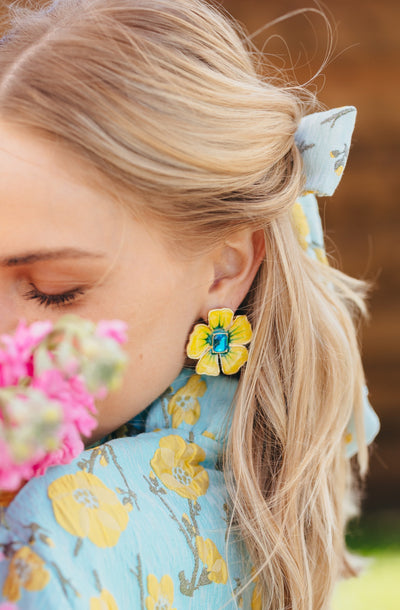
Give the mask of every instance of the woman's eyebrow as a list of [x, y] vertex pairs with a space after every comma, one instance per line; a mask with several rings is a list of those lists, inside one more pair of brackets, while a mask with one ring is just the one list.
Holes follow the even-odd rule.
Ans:
[[32, 264], [38, 262], [63, 259], [64, 258], [104, 258], [106, 255], [100, 252], [92, 252], [76, 248], [61, 248], [63, 249], [51, 250], [40, 250], [32, 252], [28, 252], [8, 257], [0, 258], [0, 267], [14, 267], [22, 265]]

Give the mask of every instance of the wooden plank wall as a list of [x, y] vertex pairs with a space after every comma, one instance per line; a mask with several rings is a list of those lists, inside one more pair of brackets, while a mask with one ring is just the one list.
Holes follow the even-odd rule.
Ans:
[[[399, 0], [352, 0], [336, 0], [328, 5], [336, 39], [335, 57], [324, 70], [325, 81], [320, 76], [316, 81], [321, 101], [329, 108], [353, 103], [359, 110], [350, 158], [342, 181], [334, 197], [320, 201], [325, 228], [328, 250], [337, 259], [339, 267], [348, 274], [374, 280], [375, 288], [370, 303], [371, 323], [363, 327], [363, 357], [371, 401], [381, 418], [382, 430], [373, 455], [365, 508], [400, 507], [399, 487], [400, 471], [399, 439], [400, 435], [400, 409], [397, 385], [400, 357], [399, 294], [399, 169], [400, 113], [398, 108], [399, 80], [398, 74], [400, 6]], [[324, 58], [328, 36], [323, 20], [310, 12], [307, 17], [297, 16], [282, 22], [254, 39], [258, 47], [266, 43], [266, 51], [277, 56], [276, 60], [280, 66], [289, 66], [288, 49], [297, 68], [295, 73], [300, 82], [305, 82], [317, 71]], [[281, 0], [277, 2], [262, 0], [222, 0], [222, 6], [241, 22], [250, 33], [288, 12], [316, 4], [304, 0]], [[9, 0], [0, 0], [0, 14], [6, 10]]]

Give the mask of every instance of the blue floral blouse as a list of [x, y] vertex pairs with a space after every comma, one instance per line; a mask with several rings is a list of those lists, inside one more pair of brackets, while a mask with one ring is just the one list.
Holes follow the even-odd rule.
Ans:
[[[226, 536], [229, 519], [226, 490], [220, 464], [225, 426], [230, 420], [229, 408], [237, 386], [235, 377], [201, 377], [184, 368], [180, 375], [160, 398], [115, 433], [84, 452], [70, 464], [50, 468], [45, 475], [30, 481], [1, 515], [0, 538], [0, 601], [14, 603], [17, 609], [60, 610], [74, 609], [103, 610], [160, 610], [237, 608], [232, 595], [251, 578], [251, 566], [243, 543], [231, 533], [227, 544]], [[257, 587], [252, 583], [237, 599], [238, 608], [261, 609]]]

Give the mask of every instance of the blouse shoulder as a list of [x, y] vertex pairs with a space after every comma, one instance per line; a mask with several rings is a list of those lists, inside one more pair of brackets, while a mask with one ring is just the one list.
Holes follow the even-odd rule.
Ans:
[[[170, 430], [158, 430], [131, 437], [116, 439], [84, 452], [70, 464], [50, 468], [45, 475], [29, 482], [4, 512], [0, 529], [0, 544], [3, 551], [0, 562], [0, 584], [4, 600], [22, 604], [23, 609], [52, 607], [51, 599], [57, 599], [57, 608], [94, 608], [106, 607], [116, 610], [131, 607], [145, 609], [167, 600], [167, 608], [184, 607], [190, 597], [192, 609], [208, 607], [210, 600], [215, 600], [216, 606], [232, 601], [231, 590], [245, 583], [249, 569], [240, 542], [232, 540], [228, 557], [225, 551], [225, 538], [228, 519], [227, 502], [222, 472], [207, 466], [206, 450], [196, 442]], [[228, 580], [228, 561], [233, 570], [229, 572], [233, 588]]]

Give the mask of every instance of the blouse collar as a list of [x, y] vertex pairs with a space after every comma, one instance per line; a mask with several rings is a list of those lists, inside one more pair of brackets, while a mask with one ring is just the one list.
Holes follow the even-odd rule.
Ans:
[[221, 375], [217, 377], [199, 376], [192, 369], [184, 368], [178, 376], [162, 394], [144, 410], [114, 432], [101, 439], [95, 446], [116, 438], [135, 436], [139, 434], [157, 432], [164, 433], [167, 429], [170, 434], [177, 434], [184, 437], [187, 442], [194, 442], [202, 447], [206, 452], [208, 462], [215, 463], [222, 455], [223, 444], [227, 437], [231, 423], [233, 411], [231, 407], [238, 384], [238, 377]]

